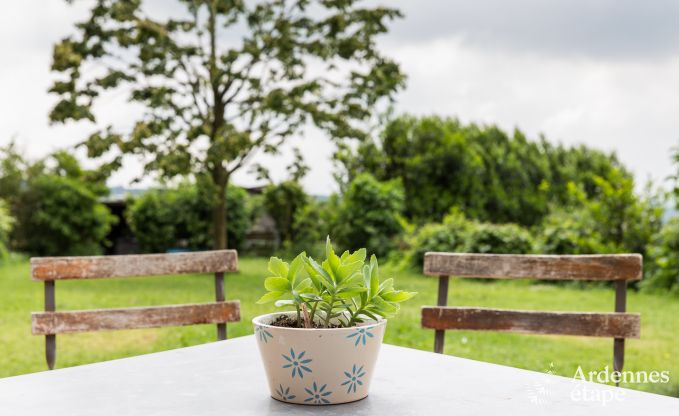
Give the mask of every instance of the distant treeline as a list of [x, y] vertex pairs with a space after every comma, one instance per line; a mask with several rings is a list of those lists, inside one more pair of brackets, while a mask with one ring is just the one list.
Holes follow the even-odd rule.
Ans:
[[[493, 253], [544, 253], [567, 254], [638, 252], [646, 257], [646, 287], [679, 291], [679, 230], [679, 222], [674, 219], [663, 225], [661, 220], [666, 200], [661, 192], [636, 193], [633, 176], [614, 155], [584, 146], [557, 146], [544, 138], [529, 140], [517, 129], [511, 135], [495, 126], [464, 124], [453, 118], [401, 116], [387, 123], [379, 136], [355, 146], [340, 145], [334, 156], [340, 192], [321, 201], [306, 194], [299, 181], [308, 170], [299, 158], [295, 160], [290, 180], [268, 184], [260, 195], [249, 195], [242, 189], [231, 185], [228, 190], [227, 230], [229, 245], [243, 250], [246, 231], [265, 213], [272, 218], [281, 241], [278, 251], [306, 250], [313, 255], [327, 234], [346, 250], [361, 247], [408, 265], [421, 265], [423, 253], [430, 250]], [[61, 151], [39, 162], [28, 163], [12, 145], [0, 150], [0, 208], [0, 254], [8, 244], [12, 250], [41, 255], [87, 254], [100, 252], [115, 219], [99, 201], [106, 193], [104, 172], [83, 170], [72, 156]], [[199, 178], [188, 178], [181, 185], [149, 191], [129, 202], [125, 217], [144, 252], [165, 251], [180, 243], [187, 249], [204, 249], [212, 247], [211, 189]]]

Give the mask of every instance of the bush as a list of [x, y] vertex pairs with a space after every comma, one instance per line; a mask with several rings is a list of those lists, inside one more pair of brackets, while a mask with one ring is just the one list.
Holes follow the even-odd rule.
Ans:
[[174, 246], [176, 242], [175, 223], [176, 218], [173, 211], [174, 201], [170, 201], [170, 195], [169, 191], [154, 190], [146, 192], [129, 203], [126, 213], [127, 220], [143, 252], [164, 252], [169, 248]]
[[663, 227], [655, 240], [649, 249], [649, 256], [647, 276], [642, 283], [642, 287], [657, 290], [671, 291], [675, 293], [679, 294], [679, 216], [669, 220]]
[[333, 225], [332, 235], [343, 249], [355, 250], [365, 246], [368, 251], [382, 257], [395, 247], [395, 239], [403, 230], [401, 215], [404, 209], [404, 192], [400, 181], [379, 182], [369, 174], [361, 174], [350, 183], [337, 208], [335, 221]]
[[[211, 229], [212, 210], [211, 195], [206, 188], [192, 184], [186, 183], [172, 189], [163, 189], [148, 191], [134, 200], [130, 205], [126, 214], [130, 226], [143, 252], [164, 252], [172, 248], [183, 248], [193, 250], [211, 249], [213, 240]], [[229, 186], [227, 190], [227, 235], [229, 247], [240, 249], [250, 225], [250, 219], [246, 203], [247, 193], [241, 188]]]
[[603, 243], [601, 236], [596, 231], [596, 225], [589, 214], [584, 209], [570, 212], [562, 211], [554, 212], [547, 216], [537, 231], [536, 241], [536, 251], [543, 254], [597, 254], [614, 252], [612, 245]]
[[449, 252], [520, 254], [533, 252], [533, 238], [530, 232], [521, 226], [514, 224], [501, 224], [483, 223], [467, 219], [459, 212], [453, 211], [444, 218], [443, 223], [430, 223], [421, 227], [407, 239], [410, 248], [407, 256], [410, 264], [418, 267], [422, 266], [425, 253], [430, 251]]
[[83, 183], [74, 179], [53, 175], [42, 175], [27, 183], [28, 188], [18, 196], [17, 228], [16, 239], [18, 248], [34, 255], [44, 256], [61, 255], [91, 255], [101, 253], [104, 240], [116, 218], [109, 211]]
[[[304, 232], [296, 222], [302, 221], [302, 217], [311, 214], [307, 208], [311, 202], [309, 197], [298, 182], [292, 181], [285, 181], [279, 184], [267, 186], [263, 194], [263, 205], [267, 212], [274, 220], [281, 240], [285, 244], [289, 245], [293, 242], [298, 242], [299, 238], [298, 232]], [[308, 225], [315, 227], [312, 223]]]
[[7, 204], [2, 200], [0, 200], [0, 260], [4, 259], [7, 256], [8, 252], [9, 239], [12, 228], [14, 224], [14, 220], [9, 211]]
[[472, 224], [459, 214], [451, 214], [446, 216], [443, 223], [431, 223], [423, 226], [407, 239], [407, 243], [411, 248], [408, 255], [409, 262], [414, 265], [420, 267], [423, 265], [424, 255], [427, 252], [456, 252], [463, 251], [466, 244], [467, 235]]
[[504, 224], [478, 223], [470, 229], [465, 246], [465, 251], [471, 253], [523, 254], [532, 253], [533, 245], [533, 239], [529, 231], [515, 224]]

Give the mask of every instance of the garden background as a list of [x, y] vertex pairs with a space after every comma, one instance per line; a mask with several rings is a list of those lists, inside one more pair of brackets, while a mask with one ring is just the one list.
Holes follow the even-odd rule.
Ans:
[[[433, 348], [433, 332], [419, 328], [419, 307], [435, 303], [436, 280], [421, 274], [423, 256], [426, 251], [527, 254], [641, 253], [644, 257], [644, 279], [633, 284], [627, 309], [642, 315], [642, 339], [627, 341], [626, 371], [671, 370], [671, 382], [625, 386], [679, 397], [679, 320], [679, 218], [676, 214], [679, 194], [676, 177], [643, 184], [615, 154], [590, 145], [567, 145], [547, 136], [530, 137], [518, 128], [510, 131], [490, 122], [463, 122], [452, 114], [424, 116], [396, 112], [397, 92], [406, 86], [407, 75], [381, 51], [373, 39], [388, 32], [388, 23], [400, 17], [398, 11], [380, 8], [354, 11], [354, 2], [328, 11], [332, 17], [310, 26], [327, 36], [319, 41], [305, 20], [283, 14], [275, 1], [263, 9], [231, 8], [212, 2], [201, 3], [193, 21], [156, 20], [134, 2], [101, 2], [73, 35], [54, 43], [51, 69], [56, 76], [49, 92], [58, 97], [48, 116], [53, 123], [89, 122], [97, 128], [77, 149], [86, 149], [86, 159], [69, 146], [40, 157], [27, 155], [18, 139], [0, 147], [0, 377], [45, 370], [42, 338], [30, 336], [30, 312], [42, 309], [42, 287], [29, 279], [28, 257], [171, 252], [231, 248], [239, 250], [239, 272], [225, 278], [227, 298], [241, 300], [242, 322], [229, 326], [229, 337], [252, 334], [251, 318], [269, 309], [255, 303], [263, 291], [268, 255], [290, 258], [302, 250], [317, 257], [328, 235], [340, 251], [365, 247], [380, 257], [385, 273], [397, 278], [401, 288], [419, 293], [389, 325], [386, 342], [427, 350]], [[612, 366], [612, 340], [604, 339], [447, 331], [446, 353], [571, 377], [579, 365], [587, 372]], [[453, 281], [448, 304], [526, 309], [611, 312], [614, 290], [610, 284], [591, 283]], [[212, 299], [212, 280], [207, 276], [59, 283], [57, 310], [198, 302]], [[215, 339], [214, 326], [58, 336], [58, 368], [207, 342]], [[291, 149], [293, 161], [283, 162], [279, 152], [287, 139], [301, 139], [311, 124], [333, 139], [333, 153], [324, 167], [335, 179], [333, 190], [321, 195], [308, 193], [302, 183], [310, 172], [304, 143]], [[128, 83], [129, 102], [146, 109], [125, 133], [97, 123], [93, 106], [100, 95]], [[124, 168], [122, 155], [143, 155], [144, 175], [154, 175], [154, 184], [142, 187], [111, 187], [110, 177]], [[236, 21], [248, 23], [240, 45], [226, 42], [223, 49], [185, 45], [184, 32], [215, 40]], [[305, 78], [318, 69], [306, 60], [312, 58], [334, 70], [340, 63], [360, 66], [366, 71], [352, 73], [339, 93], [334, 82]], [[87, 63], [108, 64], [112, 46], [134, 61], [125, 67], [107, 67], [107, 73], [92, 71]], [[247, 67], [268, 60], [281, 70], [255, 78]], [[257, 180], [258, 186], [240, 187], [231, 175], [246, 168]], [[231, 89], [238, 104], [236, 121], [216, 109], [229, 109]], [[250, 154], [259, 150], [273, 155], [269, 163], [251, 163]], [[667, 158], [679, 164], [679, 155], [667, 145]], [[203, 72], [185, 68], [203, 64]], [[286, 171], [284, 176], [270, 174], [271, 170]]]

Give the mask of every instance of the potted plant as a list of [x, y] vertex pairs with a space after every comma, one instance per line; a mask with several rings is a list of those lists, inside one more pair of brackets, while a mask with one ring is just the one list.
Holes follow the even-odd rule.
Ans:
[[366, 249], [361, 249], [351, 253], [347, 251], [340, 256], [336, 255], [328, 237], [326, 244], [326, 259], [319, 263], [302, 252], [289, 264], [276, 257], [270, 259], [268, 267], [271, 277], [266, 278], [264, 285], [267, 291], [257, 303], [274, 302], [277, 307], [287, 307], [291, 311], [266, 314], [253, 319], [256, 338], [267, 376], [271, 395], [274, 399], [291, 403], [317, 405], [347, 403], [367, 397], [377, 357], [382, 341], [388, 318], [398, 313], [400, 303], [413, 297], [415, 293], [395, 290], [391, 278], [380, 281], [377, 258], [373, 255], [366, 263]]

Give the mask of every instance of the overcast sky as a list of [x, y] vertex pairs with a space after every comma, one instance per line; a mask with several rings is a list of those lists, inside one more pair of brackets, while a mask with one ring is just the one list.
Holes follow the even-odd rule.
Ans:
[[[400, 7], [406, 18], [394, 23], [391, 32], [379, 40], [383, 51], [398, 61], [408, 76], [407, 88], [398, 97], [396, 111], [422, 115], [435, 114], [456, 116], [466, 122], [495, 123], [508, 130], [518, 127], [534, 139], [541, 133], [552, 141], [568, 144], [582, 143], [607, 151], [615, 151], [641, 183], [650, 177], [660, 182], [674, 171], [669, 153], [679, 142], [679, 2], [658, 0], [651, 2], [632, 0], [477, 0], [471, 1], [429, 0], [369, 1]], [[53, 77], [49, 71], [52, 44], [72, 31], [73, 23], [86, 17], [85, 3], [72, 6], [57, 0], [27, 0], [5, 4], [0, 19], [0, 145], [14, 138], [29, 156], [38, 157], [80, 141], [96, 127], [87, 123], [50, 126], [46, 115], [56, 98], [46, 94]], [[305, 137], [296, 138], [291, 144], [301, 147], [312, 170], [303, 183], [309, 192], [324, 195], [337, 188], [332, 177], [331, 143], [319, 133], [310, 130]], [[102, 103], [108, 121], [129, 125], [135, 113], [121, 96]], [[111, 178], [110, 185], [126, 185], [141, 172], [139, 162], [127, 160], [125, 168]], [[292, 154], [288, 151], [276, 159], [258, 159], [271, 167], [274, 178], [281, 179]], [[252, 176], [242, 172], [234, 178], [239, 185], [254, 185]]]

